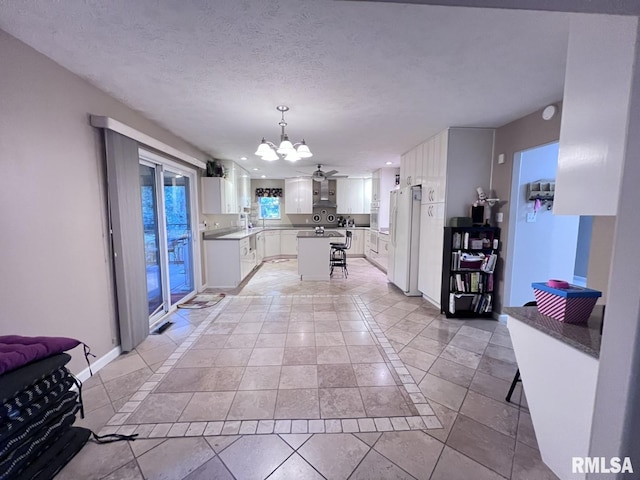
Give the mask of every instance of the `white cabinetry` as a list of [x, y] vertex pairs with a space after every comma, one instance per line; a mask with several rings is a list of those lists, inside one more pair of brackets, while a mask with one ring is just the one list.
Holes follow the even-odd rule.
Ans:
[[242, 213], [244, 208], [251, 208], [251, 198], [250, 175], [247, 171], [238, 167], [237, 180], [237, 197], [238, 213]]
[[239, 211], [238, 200], [239, 192], [239, 180], [241, 177], [239, 167], [232, 161], [229, 160], [221, 162], [225, 169], [226, 179], [228, 182], [229, 188], [227, 188], [225, 195], [225, 201], [228, 207], [228, 213], [238, 213]]
[[421, 165], [422, 155], [422, 145], [420, 145], [401, 155], [400, 180], [400, 187], [412, 186], [422, 184], [420, 179], [422, 171]]
[[256, 264], [259, 265], [262, 263], [265, 256], [265, 236], [264, 232], [260, 232], [256, 234]]
[[264, 257], [266, 258], [280, 255], [280, 231], [276, 230], [277, 231], [264, 231], [264, 242], [265, 246], [264, 251]]
[[368, 258], [370, 255], [370, 231], [370, 229], [363, 230], [364, 243], [363, 248], [364, 248], [363, 252], [364, 256]]
[[232, 198], [234, 194], [232, 183], [221, 177], [203, 177], [201, 180], [202, 194], [202, 213], [207, 214], [224, 214], [235, 213], [234, 209], [235, 203]]
[[[367, 237], [369, 233], [369, 230], [361, 229], [348, 229], [352, 234], [351, 246], [347, 253], [348, 256], [363, 256], [365, 252], [365, 237]], [[346, 242], [346, 235], [347, 230], [340, 229], [336, 231], [345, 236], [338, 239], [333, 243], [341, 243]]]
[[618, 197], [624, 160], [634, 56], [638, 18], [596, 15], [577, 15], [570, 18], [569, 37], [559, 147], [559, 153], [553, 213], [572, 215], [617, 215]]
[[[364, 214], [370, 212], [371, 195], [366, 193], [365, 184], [365, 179], [355, 178], [339, 178], [336, 185], [337, 193], [337, 214]], [[367, 182], [369, 187], [371, 182]]]
[[388, 268], [389, 248], [389, 235], [382, 234], [379, 236], [378, 247], [378, 254], [376, 260], [386, 273]]
[[421, 210], [420, 236], [421, 240], [420, 247], [420, 257], [418, 277], [418, 288], [431, 303], [440, 306], [441, 283], [442, 272], [444, 217], [444, 203], [423, 204]]
[[371, 209], [372, 195], [372, 178], [366, 178], [363, 183], [364, 195], [364, 199], [363, 214], [370, 214]]
[[379, 204], [378, 221], [378, 229], [388, 229], [389, 225], [390, 191], [396, 188], [395, 181], [396, 173], [397, 169], [391, 168], [382, 168], [373, 172], [372, 183], [372, 202]]
[[280, 255], [297, 255], [297, 238], [298, 230], [281, 230], [280, 233]]
[[368, 231], [357, 229], [352, 230], [352, 243], [351, 250], [353, 255], [360, 256], [364, 255], [364, 246], [366, 234]]
[[239, 241], [240, 255], [240, 259], [241, 281], [245, 279], [253, 269], [256, 265], [256, 253], [255, 248], [251, 248], [250, 238], [247, 237]]
[[472, 128], [450, 128], [423, 143], [423, 152], [422, 173], [423, 181], [419, 257], [418, 287], [425, 297], [435, 305], [440, 306], [444, 227], [447, 219], [453, 217], [469, 216], [470, 205], [477, 199], [476, 187], [482, 187], [488, 192], [493, 151], [494, 129]]
[[373, 172], [372, 177], [371, 194], [371, 198], [372, 202], [380, 202], [380, 180], [381, 170], [379, 169]]
[[422, 179], [422, 190], [423, 202], [428, 202], [433, 203], [445, 201], [447, 156], [447, 150], [449, 135], [447, 129], [423, 143], [423, 155], [421, 179]]
[[226, 178], [218, 177], [204, 177], [201, 179], [202, 195], [202, 213], [209, 214], [230, 214], [241, 213], [245, 207], [249, 208], [251, 204], [250, 179], [250, 174], [230, 160], [223, 163], [226, 174]]
[[253, 269], [256, 265], [256, 251], [250, 247], [250, 239], [247, 237], [240, 240], [205, 240], [206, 270], [207, 286], [211, 288], [230, 288], [237, 287]]
[[304, 178], [294, 178], [292, 179], [285, 179], [285, 187], [284, 191], [285, 203], [285, 214], [313, 214], [313, 180]]

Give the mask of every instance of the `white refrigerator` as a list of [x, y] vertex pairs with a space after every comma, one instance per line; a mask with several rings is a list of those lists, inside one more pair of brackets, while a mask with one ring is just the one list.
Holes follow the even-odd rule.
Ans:
[[407, 187], [390, 192], [390, 215], [389, 232], [390, 236], [387, 278], [399, 288], [408, 296], [422, 296], [418, 288], [419, 246], [421, 187]]

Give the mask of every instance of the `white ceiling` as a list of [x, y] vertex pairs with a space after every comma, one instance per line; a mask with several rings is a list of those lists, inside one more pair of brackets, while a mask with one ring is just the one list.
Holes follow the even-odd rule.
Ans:
[[[321, 0], [67, 0], [61, 1], [35, 0], [0, 3], [0, 27], [216, 158], [232, 159], [249, 169], [256, 167], [269, 178], [295, 175], [295, 170], [314, 171], [316, 162], [350, 175], [362, 175], [391, 161], [399, 165], [399, 155], [448, 126], [500, 126], [562, 98], [568, 29], [568, 14], [555, 13]], [[279, 139], [277, 103], [290, 105], [287, 131], [294, 142], [304, 137], [315, 155], [292, 166], [283, 161], [267, 163], [252, 155], [262, 136], [275, 142]]]

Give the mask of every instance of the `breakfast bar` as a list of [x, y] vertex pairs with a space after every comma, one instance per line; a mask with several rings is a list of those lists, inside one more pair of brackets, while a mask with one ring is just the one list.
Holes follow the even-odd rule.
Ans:
[[335, 242], [341, 242], [340, 238], [344, 238], [344, 235], [336, 231], [322, 232], [317, 233], [314, 231], [302, 231], [297, 234], [298, 250], [298, 272], [302, 281], [321, 281], [330, 279], [330, 263], [329, 261], [331, 248], [330, 243]]
[[542, 459], [561, 480], [585, 478], [585, 474], [572, 473], [571, 458], [588, 456], [598, 371], [603, 306], [596, 306], [586, 324], [574, 324], [564, 323], [542, 314], [534, 307], [506, 308], [508, 326], [523, 384]]

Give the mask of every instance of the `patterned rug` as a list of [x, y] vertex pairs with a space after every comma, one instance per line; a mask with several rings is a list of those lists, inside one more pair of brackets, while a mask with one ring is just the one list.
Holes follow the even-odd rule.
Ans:
[[225, 297], [224, 293], [213, 295], [207, 294], [197, 295], [188, 301], [177, 306], [178, 308], [189, 309], [200, 309], [207, 308], [211, 307], [215, 305]]

